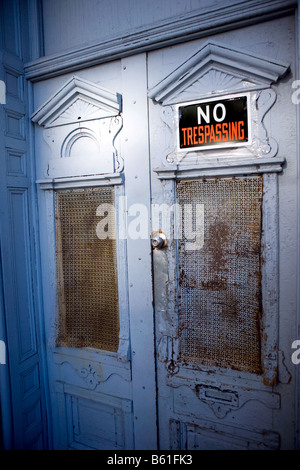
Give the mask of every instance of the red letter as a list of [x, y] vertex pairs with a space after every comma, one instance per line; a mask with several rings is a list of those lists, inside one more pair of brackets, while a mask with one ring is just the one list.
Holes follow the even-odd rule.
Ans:
[[244, 133], [244, 128], [243, 130], [244, 123], [243, 121], [239, 121], [238, 124], [238, 138], [239, 140], [243, 140], [245, 136]]
[[204, 139], [203, 138], [203, 126], [199, 126], [198, 129], [198, 135], [199, 139], [198, 144], [202, 144]]
[[196, 136], [197, 126], [193, 127], [193, 137], [194, 145], [198, 144], [198, 142]]
[[192, 129], [190, 126], [188, 129], [187, 127], [187, 131], [188, 135], [187, 137], [188, 143], [188, 145], [193, 145], [193, 140]]
[[221, 124], [219, 123], [217, 124], [216, 125], [216, 142], [220, 142], [221, 140], [221, 130], [220, 132]]
[[186, 146], [186, 134], [187, 128], [182, 128], [183, 136], [183, 145]]
[[204, 127], [205, 143], [207, 143], [207, 138], [210, 134], [210, 125], [205, 125]]
[[238, 139], [237, 132], [237, 122], [233, 122], [231, 123], [232, 125], [232, 140], [236, 140]]
[[228, 139], [227, 123], [223, 123], [222, 126], [223, 137], [223, 141], [227, 141]]

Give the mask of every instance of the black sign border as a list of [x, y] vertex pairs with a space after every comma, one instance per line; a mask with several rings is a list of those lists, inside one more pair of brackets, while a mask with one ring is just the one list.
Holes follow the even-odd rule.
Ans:
[[[220, 95], [211, 98], [209, 97], [197, 100], [183, 102], [176, 104], [176, 149], [177, 153], [191, 153], [197, 151], [203, 151], [212, 150], [216, 151], [221, 150], [238, 148], [251, 146], [252, 142], [252, 123], [250, 113], [250, 92], [246, 92], [244, 93], [239, 93], [227, 95]], [[225, 100], [230, 99], [239, 98], [242, 97], [246, 97], [247, 101], [247, 110], [248, 132], [248, 142], [234, 143], [226, 144], [226, 142], [220, 143], [219, 145], [215, 145], [198, 146], [182, 148], [180, 146], [180, 139], [179, 116], [179, 108], [185, 106], [201, 104], [214, 102], [220, 100]]]

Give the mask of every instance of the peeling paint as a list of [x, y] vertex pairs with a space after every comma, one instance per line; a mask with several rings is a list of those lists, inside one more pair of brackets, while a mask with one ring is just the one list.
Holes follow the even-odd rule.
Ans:
[[262, 308], [261, 301], [261, 211], [263, 183], [260, 176], [244, 178], [218, 178], [193, 181], [180, 181], [177, 186], [178, 201], [182, 204], [204, 204], [205, 209], [204, 228], [205, 241], [203, 249], [190, 254], [185, 248], [185, 239], [181, 244], [179, 253], [180, 325], [179, 323], [181, 360], [199, 364], [220, 366], [260, 374], [262, 370], [261, 363], [260, 336]]

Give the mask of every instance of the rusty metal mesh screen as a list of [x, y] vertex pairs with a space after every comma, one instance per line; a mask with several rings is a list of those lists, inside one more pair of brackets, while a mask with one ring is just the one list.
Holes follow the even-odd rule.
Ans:
[[[90, 347], [117, 352], [118, 347], [119, 329], [118, 296], [116, 254], [116, 242], [114, 238], [104, 239], [98, 238], [96, 231], [97, 224], [104, 219], [96, 215], [98, 206], [104, 204], [114, 204], [114, 190], [110, 187], [103, 188], [92, 188], [65, 190], [56, 191], [55, 202], [56, 224], [56, 251], [58, 310], [58, 321], [57, 342], [58, 346], [77, 347]], [[109, 224], [115, 224], [114, 218], [110, 213]], [[108, 215], [108, 211], [103, 213], [104, 217]], [[114, 232], [110, 228], [110, 234]]]
[[[262, 177], [204, 179], [193, 181], [178, 181], [177, 192], [178, 201], [182, 208], [182, 216], [183, 237], [178, 247], [179, 259], [180, 311], [179, 315], [180, 345], [181, 361], [231, 368], [250, 372], [261, 373], [260, 343], [261, 286], [260, 246], [261, 242], [261, 210], [263, 186]], [[204, 243], [202, 248], [197, 250], [187, 249], [188, 245], [185, 235], [185, 215], [190, 204], [194, 208], [196, 204], [204, 204]]]

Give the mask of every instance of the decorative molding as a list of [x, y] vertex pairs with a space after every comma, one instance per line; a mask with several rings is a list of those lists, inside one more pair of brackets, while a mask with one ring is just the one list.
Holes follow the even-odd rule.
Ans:
[[277, 410], [281, 408], [281, 398], [280, 394], [266, 389], [258, 388], [251, 386], [237, 386], [229, 383], [221, 385], [216, 381], [207, 382], [209, 381], [195, 383], [195, 381], [189, 381], [185, 375], [181, 375], [169, 377], [168, 384], [176, 390], [175, 406], [178, 413], [182, 412], [182, 403], [187, 402], [191, 393], [195, 394], [198, 400], [209, 407], [217, 418], [222, 419], [229, 413], [239, 411], [247, 402], [254, 401], [262, 404], [267, 408]]
[[268, 59], [249, 54], [242, 50], [232, 49], [224, 45], [209, 41], [195, 54], [149, 91], [149, 97], [163, 105], [177, 104], [183, 102], [197, 100], [211, 96], [218, 96], [230, 93], [238, 93], [269, 88], [271, 84], [276, 82], [290, 69], [288, 64], [277, 63]]
[[119, 173], [114, 173], [110, 174], [103, 174], [90, 176], [86, 176], [65, 178], [58, 178], [39, 180], [35, 182], [44, 190], [67, 189], [89, 187], [93, 187], [109, 185], [119, 185], [123, 184], [124, 178], [123, 174]]
[[31, 116], [32, 121], [46, 128], [81, 122], [98, 119], [116, 116], [121, 112], [121, 95], [115, 93], [103, 88], [96, 84], [75, 76], [74, 76], [66, 83], [60, 89]]
[[280, 395], [275, 393], [268, 392], [260, 390], [245, 390], [241, 389], [218, 386], [212, 386], [200, 384], [196, 386], [196, 394], [199, 400], [206, 404], [210, 407], [217, 418], [224, 418], [229, 412], [240, 409], [245, 404], [251, 400], [254, 400], [261, 403], [265, 406], [271, 409], [280, 409]]
[[25, 64], [25, 73], [27, 78], [33, 81], [37, 81], [75, 71], [87, 67], [118, 59], [141, 52], [150, 51], [157, 48], [169, 46], [190, 40], [197, 39], [239, 27], [250, 25], [262, 21], [275, 19], [294, 12], [298, 3], [294, 0], [248, 0], [223, 6], [210, 7], [206, 10], [200, 10], [162, 21], [152, 25], [145, 26], [130, 33], [108, 38], [99, 42], [78, 49], [43, 57]]
[[102, 116], [102, 110], [98, 107], [90, 102], [81, 97], [74, 100], [70, 106], [63, 112], [49, 125], [44, 127], [50, 127], [72, 123], [80, 121], [81, 122], [96, 119], [108, 116]]
[[[202, 72], [204, 73], [191, 83], [188, 88], [181, 92], [177, 100], [181, 102], [193, 101], [197, 96], [197, 99], [201, 99], [201, 97], [216, 96], [223, 94], [227, 91], [242, 92], [258, 88], [261, 85], [259, 85], [253, 81], [243, 79], [242, 76], [233, 75], [230, 73], [223, 71], [217, 67]], [[166, 102], [161, 104], [170, 104], [173, 102], [167, 100]], [[155, 95], [154, 98], [156, 100]]]
[[43, 127], [43, 138], [49, 147], [51, 153], [47, 160], [43, 161], [43, 172], [39, 176], [39, 180], [44, 177], [53, 181], [59, 178], [64, 178], [81, 177], [89, 175], [96, 175], [119, 173], [123, 170], [123, 160], [120, 154], [118, 136], [122, 128], [123, 122], [121, 114], [121, 95], [105, 89], [92, 82], [74, 76], [66, 83], [32, 115], [32, 121]]
[[[245, 159], [251, 160], [255, 163], [266, 158], [271, 159], [275, 157], [278, 151], [278, 145], [275, 139], [271, 136], [264, 122], [265, 117], [276, 102], [277, 95], [272, 85], [289, 72], [289, 65], [277, 62], [238, 50], [229, 49], [226, 45], [208, 41], [200, 50], [172, 72], [149, 91], [149, 97], [161, 104], [160, 113], [160, 128], [164, 127], [164, 138], [167, 144], [162, 156], [162, 164], [169, 168], [174, 165], [204, 165], [209, 171], [214, 161], [221, 157], [225, 160], [234, 163], [234, 158], [238, 161]], [[197, 102], [202, 99], [215, 101], [221, 96], [228, 99], [240, 96], [247, 97], [248, 121], [248, 141], [238, 145], [227, 143], [206, 148], [192, 148], [180, 149], [179, 144], [179, 104]], [[260, 165], [259, 169], [266, 168], [266, 165]]]
[[[129, 397], [123, 398], [114, 395], [110, 393], [100, 391], [97, 389], [87, 389], [74, 384], [64, 383], [58, 380], [54, 382], [54, 390], [57, 400], [57, 412], [54, 417], [58, 432], [56, 437], [59, 449], [92, 450], [90, 449], [100, 450], [104, 448], [123, 449], [133, 449], [133, 437], [132, 414], [133, 412], [132, 401]], [[104, 435], [103, 429], [109, 429], [108, 433]], [[60, 426], [62, 421], [67, 424], [65, 426]], [[90, 431], [92, 423], [97, 423]], [[91, 423], [91, 416], [94, 421]]]
[[94, 390], [102, 383], [106, 382], [114, 375], [116, 375], [122, 379], [127, 381], [130, 379], [125, 378], [124, 374], [119, 371], [115, 368], [110, 370], [108, 368], [103, 372], [103, 368], [100, 375], [91, 364], [87, 364], [89, 365], [80, 369], [76, 369], [70, 364], [74, 369], [78, 376], [83, 379], [87, 386], [88, 390]]
[[190, 178], [204, 177], [225, 176], [232, 176], [269, 173], [278, 173], [282, 171], [283, 164], [285, 163], [285, 158], [281, 157], [277, 157], [271, 159], [267, 158], [254, 161], [250, 159], [245, 160], [241, 159], [240, 160], [227, 158], [221, 158], [208, 161], [206, 160], [196, 165], [171, 165], [168, 167], [163, 167], [154, 169], [159, 179], [165, 180], [167, 179]]
[[[66, 354], [55, 354], [54, 360], [55, 364], [61, 368], [61, 373], [66, 377], [71, 377], [70, 376], [70, 370], [76, 373], [77, 376], [85, 382], [87, 389], [92, 390], [97, 388], [100, 384], [108, 381], [112, 375], [116, 375], [126, 382], [130, 382], [131, 378], [130, 370], [125, 367], [118, 362], [116, 362], [116, 358], [114, 358], [114, 364], [112, 361], [100, 362], [98, 357], [98, 362], [90, 361], [80, 356], [80, 360], [82, 361], [82, 366], [78, 368], [78, 359], [74, 354], [74, 356]], [[65, 380], [67, 383], [67, 378]]]
[[171, 419], [169, 423], [170, 429], [170, 440], [172, 444], [172, 449], [175, 450], [195, 449], [206, 448], [204, 443], [208, 442], [208, 449], [213, 441], [217, 438], [217, 448], [231, 448], [243, 450], [278, 450], [280, 447], [280, 433], [267, 429], [260, 430], [254, 427], [249, 428], [237, 426], [237, 423], [232, 423], [235, 425], [229, 425], [228, 423], [211, 421], [206, 419], [193, 418], [193, 424], [187, 423], [178, 419], [175, 420]]
[[92, 364], [88, 364], [87, 368], [83, 368], [79, 370], [76, 370], [77, 374], [85, 381], [89, 389], [94, 389], [99, 385], [101, 381], [101, 377], [91, 365]]
[[78, 177], [86, 175], [92, 175], [118, 173], [123, 171], [124, 162], [120, 152], [120, 143], [117, 138], [122, 128], [123, 122], [122, 117], [120, 115], [112, 117], [90, 121], [83, 126], [82, 124], [73, 124], [66, 126], [59, 126], [43, 130], [43, 139], [50, 148], [51, 154], [45, 162], [43, 175], [38, 178], [55, 178]]
[[86, 138], [91, 139], [94, 143], [95, 141], [96, 146], [98, 149], [98, 154], [100, 151], [100, 143], [95, 132], [94, 132], [90, 129], [88, 129], [80, 127], [81, 128], [77, 128], [70, 132], [70, 133], [66, 138], [63, 143], [61, 147], [61, 152], [60, 157], [63, 158], [70, 158], [71, 156], [72, 148], [75, 143], [80, 139], [82, 138]]

